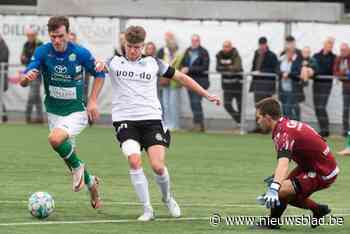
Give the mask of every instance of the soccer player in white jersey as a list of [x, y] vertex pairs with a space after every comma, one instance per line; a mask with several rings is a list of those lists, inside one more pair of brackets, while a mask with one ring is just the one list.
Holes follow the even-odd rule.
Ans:
[[116, 132], [116, 136], [121, 145], [121, 150], [128, 160], [130, 169], [129, 172], [131, 180], [137, 195], [144, 207], [144, 213], [137, 219], [141, 221], [149, 221], [154, 219], [154, 212], [150, 200], [148, 182], [141, 165], [141, 150], [144, 149], [147, 153], [150, 164], [155, 174], [155, 179], [160, 189], [162, 196], [162, 200], [169, 210], [172, 217], [181, 217], [181, 211], [170, 190], [170, 180], [169, 173], [165, 164], [165, 152], [170, 143], [170, 133], [163, 124], [162, 119], [162, 109], [157, 94], [157, 80], [158, 75], [179, 81], [186, 87], [196, 92], [210, 101], [220, 105], [220, 99], [215, 95], [211, 95], [190, 77], [178, 71], [156, 58], [149, 56], [143, 56], [142, 51], [146, 34], [145, 30], [139, 26], [130, 26], [126, 32], [126, 40], [125, 44], [126, 52], [125, 56], [115, 56], [106, 64], [98, 61], [96, 70], [100, 71], [104, 69], [108, 70], [112, 86], [112, 116], [113, 122]]

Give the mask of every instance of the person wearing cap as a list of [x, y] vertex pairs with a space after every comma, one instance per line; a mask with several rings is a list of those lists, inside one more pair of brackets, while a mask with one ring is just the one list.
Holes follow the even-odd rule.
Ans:
[[268, 46], [268, 42], [266, 37], [260, 37], [258, 41], [259, 47], [255, 52], [252, 64], [252, 72], [254, 72], [253, 80], [250, 87], [250, 91], [254, 93], [255, 104], [264, 98], [272, 96], [275, 92], [276, 88], [275, 81], [275, 76], [265, 76], [258, 73], [276, 73], [278, 70], [278, 60], [276, 54], [270, 50]]
[[[43, 112], [41, 94], [40, 90], [41, 84], [41, 80], [37, 79], [30, 84], [29, 94], [26, 106], [25, 114], [25, 118], [27, 123], [43, 123]], [[20, 59], [22, 64], [27, 66], [30, 62], [32, 56], [33, 56], [35, 49], [43, 44], [37, 37], [37, 31], [33, 27], [29, 26], [25, 29], [26, 38], [27, 36], [27, 41], [24, 43]], [[34, 105], [36, 109], [37, 118], [34, 121], [32, 118], [32, 112]]]
[[289, 50], [295, 50], [295, 51], [298, 56], [302, 56], [302, 51], [296, 47], [296, 41], [294, 37], [295, 36], [289, 35], [285, 38], [285, 46], [283, 50], [280, 55], [281, 56], [285, 55], [286, 51]]
[[[254, 93], [254, 100], [256, 104], [261, 100], [267, 97], [270, 97], [276, 93], [276, 76], [267, 76], [260, 73], [273, 73], [277, 74], [279, 67], [279, 63], [276, 54], [269, 49], [267, 38], [263, 36], [259, 38], [258, 42], [259, 48], [255, 52], [252, 64], [253, 79], [250, 87], [249, 91]], [[253, 130], [253, 132], [262, 132], [257, 125], [257, 129]]]

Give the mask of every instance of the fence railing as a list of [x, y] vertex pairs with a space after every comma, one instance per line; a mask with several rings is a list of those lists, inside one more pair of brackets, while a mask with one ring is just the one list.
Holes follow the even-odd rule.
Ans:
[[[324, 93], [316, 93], [312, 90], [313, 84], [313, 80], [310, 80], [308, 86], [302, 88], [306, 96], [304, 102], [301, 102], [301, 114], [303, 121], [316, 123], [326, 121], [326, 128], [330, 118], [334, 120], [336, 115], [336, 122], [346, 124], [347, 115], [345, 115], [342, 122], [342, 107], [341, 86], [343, 79], [333, 76], [317, 76], [314, 80], [324, 79], [332, 79], [336, 85], [333, 85], [333, 91], [328, 90]], [[240, 75], [242, 79], [231, 81], [232, 85], [238, 82], [241, 88], [241, 106], [239, 131], [242, 135], [251, 130], [255, 122], [254, 93], [249, 90], [254, 76], [260, 78], [259, 82], [264, 83], [264, 78], [269, 77], [268, 82], [275, 80], [274, 86], [274, 90], [268, 90], [269, 93], [281, 98], [281, 87], [279, 87], [280, 81], [278, 74], [274, 73], [251, 72], [227, 73], [209, 72], [210, 80], [211, 84], [210, 91], [219, 95], [223, 95], [223, 90], [221, 86], [221, 75], [231, 76], [236, 76]], [[221, 122], [221, 127], [225, 121], [228, 128], [233, 126], [231, 121], [223, 107], [219, 108], [215, 108], [204, 102], [206, 113], [205, 111], [206, 120], [213, 124], [216, 120]], [[22, 110], [24, 110], [24, 105], [23, 101], [27, 99], [24, 95], [23, 89], [18, 87], [13, 87], [9, 92], [18, 91], [15, 95], [7, 95], [6, 101], [9, 102], [12, 97], [21, 99], [10, 103], [10, 108], [16, 107], [16, 103], [21, 105]], [[4, 114], [3, 110], [4, 96], [4, 78], [6, 74], [5, 68], [8, 64], [0, 63], [0, 118]], [[186, 92], [181, 93], [186, 96], [182, 98], [180, 108], [182, 110], [181, 117], [185, 119], [191, 118], [193, 113], [190, 109]], [[18, 76], [19, 70], [23, 70], [23, 65], [9, 64], [8, 69], [9, 80], [15, 80], [14, 76]], [[328, 105], [328, 112], [332, 113], [329, 118], [324, 112], [330, 95], [332, 99], [331, 105]], [[315, 97], [322, 99], [318, 107], [314, 106]], [[109, 110], [110, 102], [106, 106], [105, 110]], [[108, 102], [108, 97], [104, 102]], [[101, 95], [105, 95], [102, 91]], [[184, 126], [185, 124], [180, 124]]]

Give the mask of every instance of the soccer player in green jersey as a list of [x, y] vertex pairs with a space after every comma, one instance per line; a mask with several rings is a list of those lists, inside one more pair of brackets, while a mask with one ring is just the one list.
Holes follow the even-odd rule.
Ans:
[[[48, 121], [50, 132], [48, 138], [49, 142], [52, 147], [66, 163], [72, 171], [73, 191], [78, 192], [86, 185], [90, 193], [92, 207], [96, 209], [102, 206], [98, 188], [99, 181], [98, 177], [92, 175], [87, 171], [84, 163], [77, 155], [75, 149], [75, 137], [88, 125], [88, 120], [95, 121], [99, 118], [99, 114], [97, 106], [97, 98], [103, 85], [105, 74], [102, 72], [96, 72], [95, 67], [95, 59], [87, 49], [76, 44], [69, 42], [69, 20], [65, 17], [59, 16], [57, 17], [51, 17], [48, 22], [48, 30], [51, 42], [45, 44], [37, 48], [20, 82], [21, 86], [26, 86], [32, 81], [41, 77], [43, 79], [45, 92], [45, 106], [48, 113]], [[90, 97], [86, 107], [85, 99], [83, 73], [84, 69], [95, 77]]]

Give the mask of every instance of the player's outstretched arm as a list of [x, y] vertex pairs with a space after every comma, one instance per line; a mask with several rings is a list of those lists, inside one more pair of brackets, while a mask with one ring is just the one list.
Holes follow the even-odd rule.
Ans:
[[209, 93], [197, 83], [197, 82], [187, 75], [179, 71], [175, 71], [175, 73], [173, 77], [174, 80], [179, 81], [182, 85], [191, 90], [195, 92], [199, 95], [206, 98], [211, 102], [213, 102], [217, 105], [220, 105], [221, 101], [219, 97], [217, 95], [213, 95]]
[[94, 122], [99, 119], [99, 113], [97, 103], [97, 99], [102, 88], [104, 83], [104, 78], [100, 77], [96, 77], [94, 80], [93, 85], [90, 96], [88, 100], [87, 110], [90, 121]]
[[289, 159], [290, 158], [284, 157], [278, 159], [278, 163], [276, 167], [273, 181], [270, 185], [264, 197], [265, 202], [265, 206], [268, 208], [274, 208], [280, 205], [279, 196], [279, 192], [283, 182], [287, 177], [288, 173]]
[[39, 71], [37, 69], [33, 69], [24, 74], [19, 82], [19, 84], [23, 87], [24, 87], [28, 86], [30, 82], [38, 78], [39, 74]]

